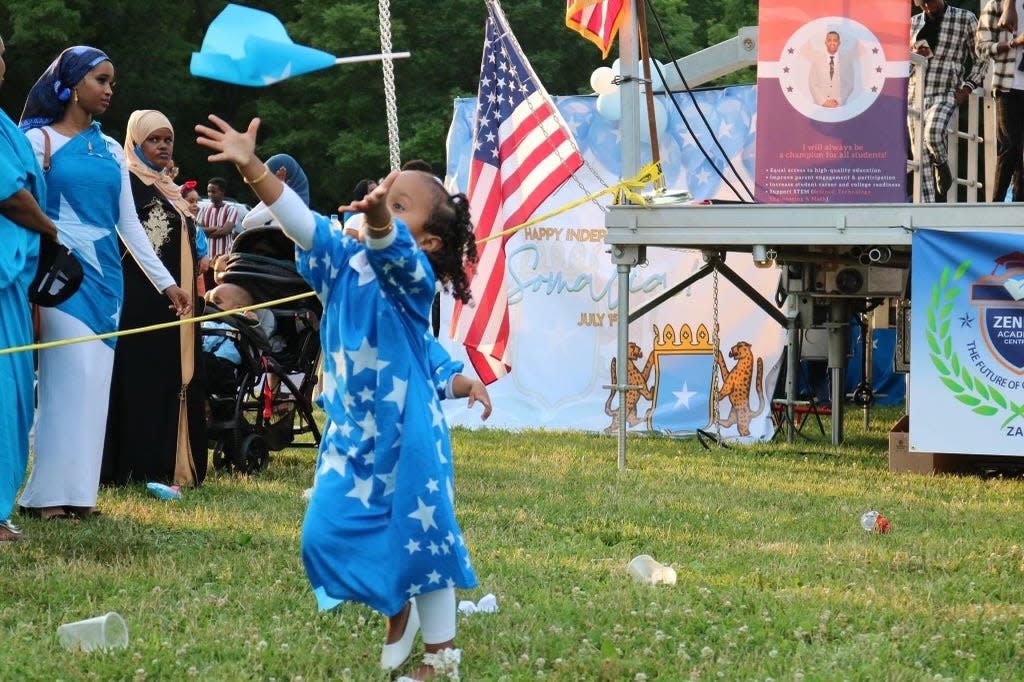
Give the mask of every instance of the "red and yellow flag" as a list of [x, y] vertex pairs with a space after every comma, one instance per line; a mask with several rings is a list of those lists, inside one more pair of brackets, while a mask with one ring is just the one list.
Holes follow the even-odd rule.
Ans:
[[627, 9], [625, 0], [566, 0], [567, 4], [565, 23], [567, 27], [579, 33], [599, 47], [602, 52], [602, 59], [607, 57]]

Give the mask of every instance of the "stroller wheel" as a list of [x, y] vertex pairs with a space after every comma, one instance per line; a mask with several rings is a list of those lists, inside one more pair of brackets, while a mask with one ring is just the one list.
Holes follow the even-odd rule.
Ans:
[[258, 434], [253, 433], [246, 436], [242, 439], [238, 451], [238, 456], [235, 462], [235, 466], [238, 471], [244, 473], [254, 473], [266, 470], [269, 464], [269, 451], [263, 438]]

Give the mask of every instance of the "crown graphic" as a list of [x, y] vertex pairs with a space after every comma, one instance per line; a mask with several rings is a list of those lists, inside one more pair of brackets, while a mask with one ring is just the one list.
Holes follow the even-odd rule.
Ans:
[[689, 324], [685, 323], [679, 326], [678, 331], [670, 325], [666, 325], [660, 329], [657, 325], [653, 325], [654, 335], [653, 352], [690, 353], [711, 353], [713, 348], [708, 330], [704, 323], [698, 324], [695, 333]]

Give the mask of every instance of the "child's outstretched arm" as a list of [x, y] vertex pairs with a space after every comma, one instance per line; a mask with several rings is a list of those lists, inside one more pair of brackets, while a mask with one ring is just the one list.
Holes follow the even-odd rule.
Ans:
[[451, 387], [452, 395], [457, 398], [468, 397], [467, 407], [472, 408], [476, 402], [480, 402], [483, 406], [483, 411], [481, 415], [481, 420], [485, 420], [491, 415], [492, 407], [488, 392], [485, 385], [479, 379], [471, 379], [461, 374], [455, 374], [451, 380]]
[[243, 179], [270, 210], [290, 238], [304, 248], [308, 249], [312, 247], [315, 224], [312, 214], [301, 199], [280, 180], [255, 154], [256, 139], [260, 120], [254, 117], [245, 132], [239, 132], [218, 116], [212, 114], [208, 117], [213, 127], [196, 124], [197, 143], [215, 151], [207, 157], [211, 163], [226, 162], [234, 163]]

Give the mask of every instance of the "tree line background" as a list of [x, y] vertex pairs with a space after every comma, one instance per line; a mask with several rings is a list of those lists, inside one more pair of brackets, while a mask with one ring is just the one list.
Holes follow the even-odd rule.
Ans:
[[[284, 151], [294, 156], [308, 173], [313, 206], [325, 214], [348, 200], [358, 179], [386, 174], [389, 163], [383, 82], [379, 62], [340, 66], [295, 78], [264, 88], [248, 88], [192, 77], [188, 70], [192, 51], [199, 51], [207, 26], [227, 3], [219, 0], [6, 0], [0, 6], [0, 33], [6, 45], [7, 74], [0, 95], [0, 105], [17, 122], [30, 87], [60, 51], [71, 45], [88, 44], [109, 54], [118, 72], [112, 107], [101, 120], [104, 132], [122, 141], [127, 118], [134, 109], [160, 109], [173, 121], [177, 137], [175, 159], [182, 172], [177, 180], [198, 179], [202, 191], [209, 176], [220, 175], [229, 181], [229, 194], [248, 204], [254, 200], [232, 169], [208, 164], [205, 151], [194, 144], [193, 126], [212, 112], [241, 127], [254, 115], [262, 118], [259, 152], [263, 158]], [[476, 96], [486, 11], [483, 0], [443, 0], [443, 11], [438, 0], [396, 0], [391, 3], [393, 48], [412, 52], [411, 58], [394, 62], [402, 159], [423, 158], [442, 174], [445, 167], [445, 141], [455, 98]], [[506, 0], [503, 7], [510, 25], [546, 89], [553, 95], [589, 94], [591, 71], [614, 60], [617, 49], [603, 62], [596, 47], [564, 26], [564, 4], [559, 0]], [[369, 0], [265, 0], [239, 3], [270, 12], [285, 24], [293, 41], [340, 56], [380, 52], [378, 4]], [[757, 24], [757, 0], [652, 0], [652, 4], [669, 40], [667, 49], [654, 21], [649, 18], [651, 54], [664, 63], [734, 36], [739, 27]], [[978, 0], [949, 2], [978, 12]], [[729, 79], [753, 82], [752, 69]]]

